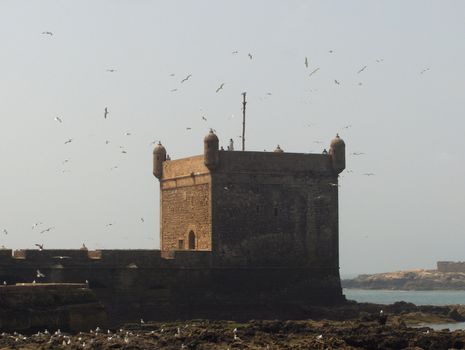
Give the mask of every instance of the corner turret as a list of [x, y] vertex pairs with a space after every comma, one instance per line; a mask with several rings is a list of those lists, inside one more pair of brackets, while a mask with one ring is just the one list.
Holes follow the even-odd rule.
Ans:
[[166, 151], [165, 147], [160, 143], [162, 142], [158, 142], [153, 151], [153, 175], [159, 179], [161, 179], [163, 172], [163, 162], [167, 159], [166, 156]]
[[338, 134], [337, 134], [335, 138], [331, 141], [329, 152], [332, 162], [332, 166], [334, 170], [337, 174], [341, 173], [345, 168], [345, 145], [344, 141], [340, 138]]
[[210, 171], [211, 170], [215, 169], [219, 162], [219, 140], [216, 134], [215, 134], [211, 128], [209, 133], [204, 139], [204, 163]]

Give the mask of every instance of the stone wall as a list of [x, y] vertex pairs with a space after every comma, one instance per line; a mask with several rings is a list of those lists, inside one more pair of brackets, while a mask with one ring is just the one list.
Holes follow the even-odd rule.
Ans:
[[439, 261], [437, 263], [437, 270], [440, 272], [464, 272], [465, 274], [465, 262]]
[[211, 194], [210, 185], [211, 181], [209, 171], [203, 164], [203, 156], [164, 162], [163, 177], [160, 184], [161, 198], [160, 229], [161, 247], [162, 251], [168, 251], [190, 249], [202, 250], [207, 251], [211, 250]]

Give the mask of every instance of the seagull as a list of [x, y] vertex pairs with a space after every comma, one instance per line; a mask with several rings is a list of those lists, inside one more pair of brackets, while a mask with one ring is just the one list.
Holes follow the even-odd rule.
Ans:
[[335, 81], [334, 79], [335, 84], [340, 85], [340, 82], [335, 79]]
[[309, 78], [311, 76], [319, 70], [321, 69], [319, 67], [315, 69], [309, 74]]
[[48, 227], [48, 228], [41, 231], [40, 233], [42, 234], [46, 232], [50, 232], [53, 228], [54, 230], [54, 227]]
[[252, 54], [250, 53], [248, 53], [248, 56], [251, 61], [253, 58]]
[[364, 173], [362, 175], [369, 176], [373, 176], [376, 174], [372, 173]]
[[224, 85], [224, 83], [221, 83], [219, 87], [216, 89], [216, 93], [217, 93], [221, 90], [223, 89]]
[[202, 116], [202, 120], [207, 121], [207, 118], [204, 116]]
[[188, 75], [183, 79], [182, 78], [181, 83], [183, 83], [189, 79], [192, 75], [190, 74]]
[[106, 69], [106, 71], [112, 73], [118, 71], [115, 69]]
[[108, 109], [109, 108], [105, 107], [104, 112], [104, 119], [107, 119], [108, 113], [109, 115]]
[[366, 65], [363, 67], [357, 72], [358, 74], [364, 71], [367, 67]]
[[140, 322], [141, 324], [145, 324], [145, 322], [141, 317]]
[[307, 69], [308, 67], [308, 60], [306, 56], [305, 58], [305, 62], [304, 63], [306, 67]]
[[35, 246], [37, 246], [40, 252], [41, 251], [42, 251], [44, 247], [44, 245], [42, 244], [35, 244]]
[[420, 74], [424, 74], [426, 72], [430, 70], [429, 66], [428, 68], [423, 69], [420, 73]]
[[41, 33], [44, 35], [54, 36], [53, 35], [53, 33], [49, 31], [45, 31]]
[[61, 118], [59, 117], [55, 117], [54, 120], [60, 122], [58, 123], [62, 123], [63, 122]]
[[46, 276], [44, 274], [39, 271], [41, 270], [37, 270], [36, 273], [37, 278], [43, 278]]
[[240, 52], [236, 50], [231, 52], [233, 53], [231, 54], [237, 54]]
[[71, 143], [73, 141], [72, 137], [71, 139], [69, 139], [63, 143], [66, 144]]

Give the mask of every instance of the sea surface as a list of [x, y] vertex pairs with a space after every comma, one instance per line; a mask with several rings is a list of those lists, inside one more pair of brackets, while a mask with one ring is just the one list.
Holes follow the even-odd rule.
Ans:
[[[465, 291], [411, 291], [389, 290], [373, 290], [351, 289], [342, 289], [347, 299], [359, 302], [365, 302], [381, 304], [391, 304], [398, 301], [410, 302], [419, 305], [438, 305], [465, 304]], [[457, 322], [459, 323], [435, 324], [428, 324], [427, 326], [438, 330], [447, 328], [452, 331], [459, 329], [465, 329], [465, 322]]]

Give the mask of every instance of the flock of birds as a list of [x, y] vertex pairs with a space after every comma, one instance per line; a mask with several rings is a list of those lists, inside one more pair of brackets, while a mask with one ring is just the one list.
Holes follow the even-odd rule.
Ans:
[[[303, 63], [306, 69], [311, 69], [307, 77], [311, 77], [320, 71], [320, 67], [310, 68], [310, 61], [308, 57], [304, 57]], [[193, 79], [193, 74], [189, 73], [180, 80], [180, 84], [184, 84]], [[108, 106], [105, 106], [103, 110], [103, 119], [108, 120], [110, 117], [110, 111]], [[41, 229], [40, 233], [42, 234], [47, 233], [55, 229], [55, 226], [49, 226]], [[221, 82], [218, 86], [215, 91], [217, 93], [221, 92], [225, 87], [226, 82]], [[356, 72], [357, 74], [361, 74], [367, 70], [368, 65], [362, 65]], [[61, 124], [65, 122], [65, 118], [61, 116], [57, 116], [53, 119], [58, 123]], [[53, 37], [54, 33], [50, 31], [43, 31], [41, 35]], [[115, 68], [107, 68], [105, 72], [112, 73], [116, 73], [119, 71]], [[351, 152], [350, 156], [362, 156], [366, 153], [360, 152]], [[65, 146], [74, 142], [74, 138], [69, 138], [64, 141]], [[124, 146], [119, 146], [121, 154], [126, 154], [128, 153]], [[370, 177], [376, 174], [372, 172], [366, 172], [361, 174], [361, 175]], [[426, 67], [419, 72], [419, 74], [424, 74], [430, 70], [430, 68]], [[43, 223], [39, 222], [34, 224], [32, 228], [33, 230], [39, 227]], [[346, 125], [341, 128], [341, 131], [346, 130], [352, 127], [352, 125]], [[249, 52], [247, 56], [249, 60], [253, 60], [254, 56]], [[235, 50], [230, 53], [235, 56], [239, 54], [239, 50]], [[208, 120], [204, 114], [201, 118], [202, 122], [207, 122]], [[339, 187], [340, 185], [336, 183], [328, 183], [332, 187]], [[5, 228], [2, 229], [3, 234], [8, 235], [9, 231]], [[341, 85], [341, 81], [334, 79], [334, 83], [337, 85]], [[131, 136], [132, 132], [124, 132], [123, 136]], [[64, 165], [68, 163], [71, 159], [66, 159], [61, 163]], [[109, 170], [114, 170], [118, 169], [118, 165], [114, 165]], [[307, 123], [306, 127], [311, 127], [315, 125], [315, 123]], [[192, 126], [187, 126], [184, 128], [188, 131], [192, 130]], [[385, 60], [381, 58], [376, 60], [376, 63], [380, 63]], [[153, 145], [157, 143], [158, 140], [154, 140], [148, 145]], [[317, 140], [314, 144], [321, 144], [325, 142]], [[110, 227], [114, 225], [113, 221], [105, 226]], [[335, 50], [329, 50], [328, 53], [333, 54]], [[346, 169], [346, 173], [350, 173], [354, 171]], [[62, 173], [69, 172], [67, 169], [63, 169]], [[177, 88], [171, 90], [171, 92], [179, 91]], [[175, 78], [175, 73], [171, 73], [170, 76]], [[105, 144], [109, 144], [110, 140], [105, 140]], [[268, 96], [272, 95], [271, 92], [267, 92]], [[228, 146], [228, 149], [233, 149], [232, 146]], [[143, 217], [140, 222], [144, 222]], [[358, 84], [363, 85], [360, 81]], [[238, 137], [242, 137], [240, 134]]]

